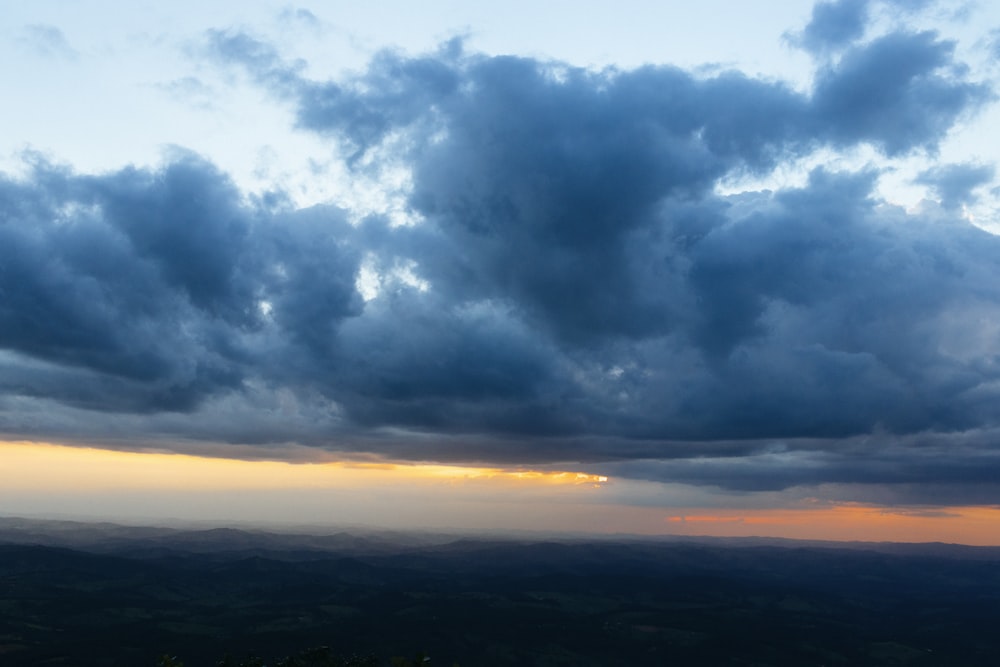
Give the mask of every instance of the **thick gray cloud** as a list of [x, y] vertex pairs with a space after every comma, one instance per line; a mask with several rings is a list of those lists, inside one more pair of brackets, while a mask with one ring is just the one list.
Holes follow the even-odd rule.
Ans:
[[[730, 71], [706, 77], [666, 65], [599, 73], [535, 59], [467, 54], [456, 41], [420, 58], [385, 52], [354, 78], [314, 82], [269, 45], [237, 32], [215, 32], [207, 37], [214, 58], [240, 67], [293, 109], [298, 126], [340, 146], [354, 170], [405, 167], [413, 176], [407, 203], [419, 223], [396, 227], [374, 215], [353, 226], [345, 212], [328, 206], [302, 210], [245, 197], [216, 168], [195, 156], [180, 156], [156, 171], [132, 168], [99, 176], [81, 175], [41, 162], [27, 178], [0, 180], [0, 430], [34, 436], [78, 432], [90, 440], [158, 438], [270, 444], [287, 442], [412, 459], [545, 465], [597, 465], [625, 476], [750, 490], [826, 484], [954, 485], [972, 479], [978, 499], [993, 493], [1000, 471], [992, 437], [998, 424], [1000, 280], [1000, 241], [950, 211], [992, 177], [991, 166], [940, 168], [922, 176], [941, 196], [942, 208], [913, 214], [888, 204], [874, 194], [879, 172], [814, 170], [802, 187], [724, 196], [716, 188], [726, 177], [767, 174], [790, 159], [867, 145], [888, 156], [935, 151], [945, 132], [992, 97], [987, 86], [968, 80], [951, 44], [930, 33], [896, 32], [862, 43], [852, 18], [866, 3], [818, 6], [811, 38], [843, 52], [820, 66], [808, 92]], [[365, 301], [356, 285], [362, 265], [378, 274], [378, 294]]]
[[41, 162], [26, 181], [3, 180], [0, 188], [0, 344], [6, 352], [5, 391], [110, 411], [192, 410], [211, 394], [238, 390], [247, 376], [272, 360], [259, 349], [276, 329], [288, 338], [281, 347], [291, 347], [360, 307], [354, 284], [358, 258], [342, 248], [347, 242], [336, 230], [350, 230], [337, 214], [325, 216], [321, 233], [304, 232], [314, 215], [307, 211], [283, 216], [250, 207], [224, 175], [197, 157], [183, 157], [154, 173], [131, 168], [99, 177], [79, 176]]
[[827, 67], [818, 73], [814, 98], [819, 116], [818, 120], [832, 137], [843, 143], [869, 142], [884, 150], [890, 156], [905, 153], [917, 147], [935, 150], [938, 142], [963, 111], [990, 95], [983, 87], [962, 81], [952, 71], [961, 67], [953, 61], [954, 43], [940, 40], [933, 32], [915, 33], [893, 33], [846, 52], [836, 65]]

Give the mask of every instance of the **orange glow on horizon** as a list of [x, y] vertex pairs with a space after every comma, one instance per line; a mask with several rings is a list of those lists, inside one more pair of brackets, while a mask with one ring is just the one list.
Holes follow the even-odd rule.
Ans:
[[929, 542], [948, 542], [975, 545], [1000, 545], [1000, 506], [966, 506], [924, 509], [894, 508], [848, 503], [815, 508], [746, 510], [739, 513], [722, 515], [694, 510], [687, 514], [666, 516], [663, 520], [667, 532], [675, 534], [717, 536], [771, 536], [806, 539], [852, 541]]
[[609, 486], [607, 476], [576, 472], [350, 460], [308, 463], [199, 457], [187, 454], [121, 451], [30, 442], [0, 442], [0, 512], [34, 514], [41, 512], [92, 516], [191, 517], [208, 520], [338, 521], [419, 529], [427, 527], [655, 535], [758, 537], [852, 541], [943, 542], [1000, 546], [1000, 506], [893, 508], [847, 503], [815, 503], [784, 508], [720, 507], [686, 507], [682, 510], [648, 504], [632, 505], [623, 499], [635, 483], [625, 478]]
[[[707, 516], [695, 515], [693, 516], [673, 516], [667, 517], [667, 521], [673, 523], [681, 522], [682, 523], [687, 523], [691, 522], [696, 523], [747, 523], [746, 517], [714, 516]], [[749, 522], [755, 522], [756, 518], [752, 517]]]

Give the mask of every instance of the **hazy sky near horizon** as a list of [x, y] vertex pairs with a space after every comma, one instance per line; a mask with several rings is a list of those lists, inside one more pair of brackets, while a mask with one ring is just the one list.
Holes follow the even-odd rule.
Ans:
[[[356, 471], [385, 464], [412, 480], [450, 465], [448, 485], [407, 482], [380, 510], [387, 517], [401, 507], [446, 521], [514, 526], [534, 508], [562, 497], [563, 514], [532, 515], [533, 527], [566, 526], [601, 504], [612, 527], [631, 510], [675, 530], [691, 510], [770, 512], [840, 508], [912, 508], [924, 518], [987, 517], [1000, 505], [1000, 251], [998, 208], [1000, 7], [988, 2], [873, 0], [735, 2], [429, 3], [134, 2], [0, 3], [0, 68], [7, 93], [0, 111], [0, 436], [7, 441], [76, 445], [83, 452], [168, 452], [235, 463], [215, 478], [250, 474], [239, 460], [326, 464], [324, 482], [345, 490], [340, 506], [398, 482]], [[0, 498], [7, 508], [25, 507], [70, 484], [55, 468], [80, 465], [60, 446], [17, 444], [0, 471], [27, 481]], [[448, 520], [456, 498], [475, 509]], [[156, 490], [180, 499], [183, 483]]]

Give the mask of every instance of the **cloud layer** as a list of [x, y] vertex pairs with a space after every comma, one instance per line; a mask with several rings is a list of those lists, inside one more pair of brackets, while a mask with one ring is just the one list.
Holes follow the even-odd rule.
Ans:
[[1000, 502], [1000, 464], [994, 451], [1000, 383], [1000, 240], [962, 219], [959, 209], [995, 176], [990, 165], [941, 165], [920, 177], [941, 199], [912, 213], [878, 199], [875, 166], [854, 172], [816, 168], [801, 187], [723, 195], [717, 186], [728, 178], [766, 174], [791, 160], [865, 146], [891, 158], [935, 150], [950, 128], [994, 97], [990, 87], [970, 80], [951, 43], [932, 32], [897, 31], [862, 41], [868, 2], [821, 3], [798, 41], [823, 56], [808, 91], [730, 70], [706, 76], [667, 66], [595, 72], [535, 59], [467, 54], [458, 40], [420, 58], [385, 52], [354, 78], [319, 82], [248, 34], [220, 31], [207, 36], [207, 50], [220, 66], [238, 66], [291, 110], [299, 127], [338, 148], [357, 175], [403, 170], [411, 177], [405, 201], [416, 224], [401, 225], [376, 214], [354, 223], [351, 212], [327, 206], [295, 211], [279, 193], [250, 198], [204, 158], [180, 153], [157, 170], [130, 168], [101, 175], [80, 174], [35, 157], [28, 177], [0, 179], [0, 430], [12, 435], [117, 442], [299, 443], [342, 452], [427, 460], [526, 464], [594, 464], [628, 477], [711, 485], [739, 491], [826, 484], [896, 484], [909, 502], [911, 485], [949, 490], [949, 501]]

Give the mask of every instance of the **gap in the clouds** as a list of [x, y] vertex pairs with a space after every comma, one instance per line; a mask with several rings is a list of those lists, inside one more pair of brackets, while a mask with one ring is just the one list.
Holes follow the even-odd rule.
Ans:
[[421, 293], [430, 290], [431, 284], [417, 272], [419, 268], [415, 260], [395, 260], [391, 266], [385, 267], [380, 266], [377, 256], [373, 253], [368, 253], [360, 264], [355, 284], [356, 289], [366, 302], [376, 299], [382, 291], [393, 286], [403, 286], [414, 289]]
[[[200, 456], [147, 447], [132, 449], [103, 449], [94, 447], [20, 441], [0, 441], [7, 465], [23, 465], [25, 473], [50, 475], [45, 481], [60, 481], [71, 487], [95, 489], [117, 487], [149, 488], [153, 485], [191, 487], [205, 484], [212, 488], [247, 489], [306, 485], [333, 486], [337, 485], [360, 486], [367, 484], [405, 480], [440, 481], [516, 481], [552, 485], [599, 485], [608, 481], [606, 476], [589, 473], [560, 470], [546, 470], [518, 467], [510, 468], [406, 462], [367, 458], [345, 458], [311, 449], [315, 460], [279, 460], [274, 449], [261, 448], [257, 458], [250, 458], [253, 447], [235, 447], [244, 458], [228, 458], [221, 456]], [[91, 465], [91, 474], [82, 479], [75, 477], [78, 471], [72, 464]], [[30, 476], [18, 477], [19, 485], [43, 481]]]
[[[8, 510], [21, 506], [50, 514], [86, 513], [101, 518], [252, 520], [341, 524], [397, 525], [399, 517], [409, 517], [401, 525], [415, 528], [475, 525], [477, 512], [511, 518], [510, 501], [529, 503], [590, 503], [609, 478], [589, 472], [403, 462], [369, 458], [351, 459], [311, 450], [312, 460], [276, 460], [275, 451], [261, 448], [253, 460], [254, 447], [235, 447], [242, 459], [200, 456], [151, 449], [129, 450], [18, 441], [0, 442], [5, 482], [0, 498]], [[439, 521], [434, 513], [449, 515], [448, 521]]]
[[[823, 168], [829, 171], [848, 171], [853, 172], [871, 163], [875, 151], [864, 148], [847, 151], [827, 147], [823, 147], [800, 157], [791, 157], [778, 163], [771, 171], [761, 173], [738, 170], [727, 172], [715, 184], [714, 191], [717, 195], [725, 197], [752, 192], [778, 191], [805, 187], [808, 182], [810, 172], [818, 168]], [[866, 153], [864, 157], [857, 154]]]
[[821, 148], [801, 157], [780, 162], [773, 170], [765, 173], [729, 172], [715, 183], [714, 194], [724, 198], [732, 198], [753, 193], [773, 193], [806, 187], [811, 173], [818, 168], [830, 172], [857, 173], [872, 170], [876, 173], [875, 186], [871, 196], [887, 205], [898, 207], [909, 215], [952, 216], [956, 214], [965, 221], [992, 234], [1000, 234], [1000, 187], [989, 188], [989, 183], [979, 187], [954, 211], [948, 209], [932, 185], [922, 181], [921, 177], [937, 168], [975, 166], [989, 162], [950, 163], [939, 156], [920, 152], [899, 158], [887, 158], [869, 144], [863, 144], [849, 150]]
[[[295, 207], [302, 209], [318, 205], [334, 205], [344, 210], [350, 223], [357, 226], [373, 216], [383, 218], [391, 227], [408, 226], [420, 223], [422, 218], [411, 209], [409, 202], [413, 187], [413, 168], [406, 160], [411, 148], [409, 137], [397, 130], [387, 133], [379, 146], [352, 153], [352, 149], [333, 141], [316, 142], [312, 147], [313, 151], [320, 149], [322, 157], [298, 155], [298, 161], [308, 167], [297, 172], [287, 167], [284, 173], [283, 187]], [[269, 182], [266, 170], [251, 187], [267, 189]], [[274, 161], [289, 165], [288, 156], [275, 153]], [[295, 133], [300, 139], [310, 135], [298, 129]], [[444, 136], [443, 130], [437, 135], [439, 140]]]
[[771, 171], [763, 173], [750, 173], [743, 171], [729, 172], [716, 182], [714, 192], [723, 197], [759, 192], [776, 192], [807, 187], [811, 173], [815, 170], [822, 169], [829, 172], [858, 173], [877, 168], [878, 177], [873, 195], [892, 204], [910, 208], [916, 205], [928, 196], [926, 187], [914, 185], [911, 181], [921, 169], [926, 168], [926, 157], [914, 156], [898, 159], [888, 159], [869, 144], [862, 144], [849, 149], [822, 147], [798, 158], [791, 157], [778, 163]]
[[[752, 496], [715, 499], [712, 507], [672, 507], [667, 487], [657, 493], [661, 502], [629, 504], [630, 486], [647, 487], [651, 484], [568, 470], [487, 467], [336, 458], [310, 463], [269, 460], [259, 460], [212, 458], [159, 451], [109, 450], [44, 443], [0, 442], [0, 467], [5, 481], [0, 497], [5, 513], [38, 516], [154, 522], [199, 521], [220, 524], [363, 526], [379, 528], [489, 532], [533, 531], [551, 534], [613, 534], [780, 538], [847, 541], [942, 542], [999, 546], [1000, 506], [896, 507], [805, 499], [791, 507], [756, 507]], [[253, 448], [239, 450], [246, 456]]]

